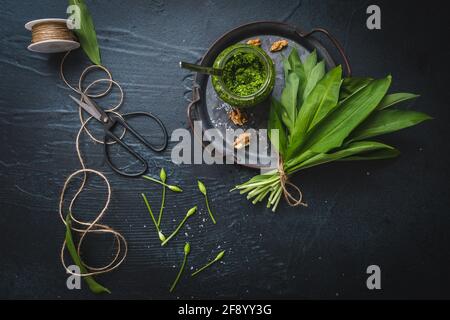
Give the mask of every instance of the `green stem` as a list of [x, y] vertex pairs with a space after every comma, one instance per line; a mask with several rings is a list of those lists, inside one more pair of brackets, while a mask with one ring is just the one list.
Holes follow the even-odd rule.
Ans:
[[222, 259], [225, 253], [225, 250], [224, 250], [220, 252], [219, 253], [213, 260], [209, 262], [205, 265], [190, 275], [193, 277], [213, 264], [218, 261]]
[[171, 240], [179, 231], [188, 218], [188, 216], [185, 216], [183, 219], [172, 234], [167, 237], [166, 240], [161, 243], [161, 246], [165, 246], [169, 240]]
[[238, 185], [234, 188], [238, 189], [241, 189], [249, 187], [255, 187], [269, 183], [270, 183], [278, 179], [278, 175], [275, 175], [263, 181], [251, 183], [249, 181], [245, 183]]
[[247, 198], [248, 199], [249, 199], [258, 194], [263, 190], [264, 186], [259, 186], [257, 187], [250, 192], [248, 193]]
[[149, 180], [162, 185], [164, 186], [168, 186], [168, 185], [161, 181], [153, 178], [149, 176], [144, 175], [144, 176], [141, 177], [148, 180]]
[[282, 195], [281, 192], [278, 196], [277, 200], [276, 200], [272, 209], [272, 212], [275, 212], [278, 205], [280, 201]]
[[242, 189], [252, 187], [250, 188], [256, 187], [270, 183], [278, 179], [278, 176], [275, 176], [263, 181], [255, 183], [246, 184], [246, 183], [239, 185], [234, 188], [238, 189]]
[[216, 224], [216, 221], [210, 209], [208, 198], [205, 194], [205, 200], [208, 212], [214, 224]]
[[276, 193], [277, 189], [276, 188], [272, 190], [270, 195], [268, 199], [268, 202], [271, 203], [273, 198], [274, 198], [274, 197]]
[[153, 214], [152, 210], [148, 201], [145, 195], [146, 194], [141, 193], [141, 195], [146, 205], [150, 215], [153, 221], [158, 232], [160, 231], [159, 226]]
[[166, 187], [164, 186], [163, 185], [162, 201], [160, 210], [157, 223], [158, 227], [160, 227], [160, 225], [162, 217], [164, 207], [165, 203], [165, 199]]
[[154, 182], [169, 188], [171, 190], [177, 192], [182, 192], [181, 188], [180, 188], [177, 186], [173, 185], [169, 185], [159, 180], [153, 178], [149, 176], [144, 175], [141, 177], [150, 181]]
[[205, 265], [190, 275], [193, 277], [196, 276], [196, 275], [210, 266], [216, 262], [216, 260], [213, 260], [209, 262]]
[[240, 194], [244, 194], [252, 190], [254, 188], [250, 187], [246, 187], [248, 188], [242, 189], [240, 190]]
[[279, 187], [276, 192], [274, 197], [271, 201], [271, 204], [274, 205], [276, 201], [279, 197], [280, 196], [281, 196], [282, 189], [283, 188]]
[[254, 199], [252, 203], [255, 204], [265, 198], [265, 197], [270, 191], [271, 186], [268, 186], [264, 188], [262, 192], [260, 192], [258, 196]]
[[172, 292], [175, 288], [178, 282], [185, 267], [185, 265], [187, 260], [187, 256], [185, 253], [181, 267], [171, 287], [170, 288], [170, 292]]
[[270, 184], [264, 186], [260, 186], [255, 189], [252, 191], [247, 195], [247, 199], [249, 200], [254, 197], [259, 196], [260, 194], [265, 192], [268, 187], [268, 189], [276, 187], [279, 183], [279, 180], [277, 180], [273, 182], [270, 182]]

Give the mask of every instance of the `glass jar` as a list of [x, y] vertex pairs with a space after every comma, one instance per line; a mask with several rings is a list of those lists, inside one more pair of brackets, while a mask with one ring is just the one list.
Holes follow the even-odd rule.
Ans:
[[225, 73], [223, 76], [212, 76], [212, 84], [219, 97], [225, 102], [234, 107], [243, 108], [253, 106], [267, 99], [273, 89], [275, 81], [275, 68], [272, 59], [260, 47], [246, 44], [237, 44], [229, 47], [219, 54], [214, 63], [214, 67], [223, 70], [228, 62], [238, 54], [250, 53], [257, 57], [261, 63], [265, 76], [259, 88], [255, 89], [255, 91], [246, 95], [240, 95], [230, 89], [224, 80]]

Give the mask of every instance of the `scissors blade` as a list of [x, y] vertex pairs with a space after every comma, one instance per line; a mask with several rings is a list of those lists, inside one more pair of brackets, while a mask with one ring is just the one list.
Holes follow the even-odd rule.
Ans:
[[70, 95], [70, 98], [73, 100], [81, 107], [92, 116], [96, 119], [101, 122], [106, 122], [107, 118], [106, 114], [102, 111], [91, 101], [86, 97], [85, 96], [85, 100], [89, 103], [86, 103]]

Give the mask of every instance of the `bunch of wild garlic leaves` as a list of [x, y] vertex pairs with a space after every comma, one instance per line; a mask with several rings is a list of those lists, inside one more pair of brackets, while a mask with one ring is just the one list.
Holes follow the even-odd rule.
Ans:
[[[385, 159], [396, 157], [400, 151], [389, 145], [371, 140], [371, 138], [406, 128], [432, 118], [423, 113], [407, 110], [395, 109], [391, 107], [400, 102], [416, 98], [418, 95], [407, 93], [386, 94], [392, 81], [390, 75], [383, 79], [361, 78], [342, 78], [342, 66], [337, 66], [326, 73], [324, 61], [318, 62], [315, 50], [302, 62], [296, 49], [292, 49], [288, 57], [283, 59], [285, 83], [280, 100], [272, 99], [268, 124], [269, 136], [281, 159], [282, 168], [287, 176], [304, 169], [334, 161], [347, 161]], [[266, 174], [258, 175], [246, 182], [236, 186], [233, 190], [237, 189], [255, 204], [268, 197], [267, 207], [275, 211], [284, 192], [280, 170], [274, 170]], [[278, 129], [278, 140], [270, 135], [271, 129]]]

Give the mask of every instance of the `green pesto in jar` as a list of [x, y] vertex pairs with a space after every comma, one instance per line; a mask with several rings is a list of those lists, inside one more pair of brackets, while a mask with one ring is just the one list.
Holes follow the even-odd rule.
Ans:
[[238, 52], [228, 59], [223, 69], [222, 79], [226, 87], [233, 93], [239, 96], [248, 96], [257, 92], [265, 82], [266, 78], [266, 69], [258, 56], [250, 52]]

